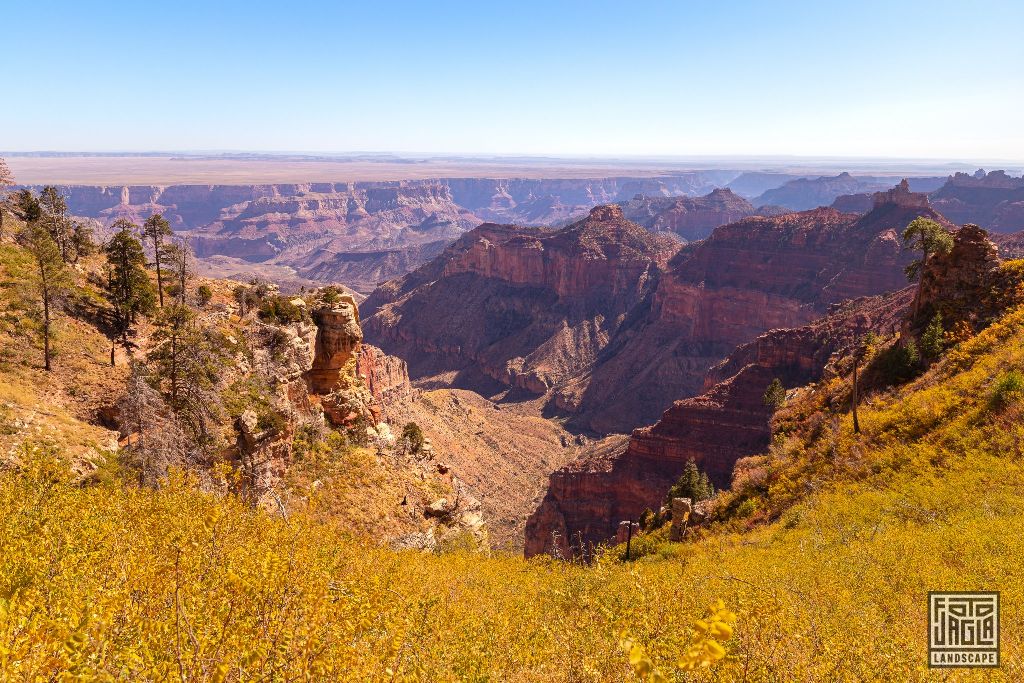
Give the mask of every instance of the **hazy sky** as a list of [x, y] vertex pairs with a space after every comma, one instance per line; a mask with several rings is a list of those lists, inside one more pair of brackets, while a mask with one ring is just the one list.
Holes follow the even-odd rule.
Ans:
[[841, 2], [730, 1], [618, 2], [273, 2], [80, 2], [4, 2], [2, 39], [7, 87], [0, 113], [0, 150], [200, 150], [385, 151], [611, 155], [796, 154], [1024, 160], [1024, 3], [1020, 0]]

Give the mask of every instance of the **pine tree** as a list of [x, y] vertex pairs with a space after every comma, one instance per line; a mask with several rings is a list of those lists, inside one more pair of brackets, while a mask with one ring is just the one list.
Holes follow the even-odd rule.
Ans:
[[922, 334], [920, 341], [920, 350], [922, 355], [930, 361], [938, 358], [941, 354], [945, 347], [945, 335], [941, 313], [936, 313]]
[[163, 283], [162, 260], [166, 260], [169, 255], [168, 247], [173, 244], [169, 241], [173, 234], [170, 224], [161, 214], [154, 214], [144, 221], [143, 234], [151, 243], [154, 255], [154, 262], [157, 278], [157, 289], [159, 296], [159, 305], [163, 308]]
[[40, 194], [39, 205], [42, 211], [41, 219], [59, 249], [61, 256], [65, 263], [71, 262], [74, 258], [72, 225], [68, 215], [68, 208], [63, 194], [53, 186], [44, 186]]
[[11, 199], [9, 204], [13, 205], [15, 211], [24, 222], [31, 223], [39, 220], [42, 216], [42, 210], [38, 199], [30, 189], [22, 189], [15, 193]]
[[909, 243], [910, 247], [921, 252], [921, 258], [914, 261], [905, 268], [906, 277], [911, 281], [917, 278], [918, 282], [918, 288], [915, 296], [913, 313], [915, 321], [918, 315], [923, 288], [923, 269], [930, 256], [947, 253], [953, 248], [953, 239], [951, 234], [940, 224], [934, 220], [919, 216], [909, 223], [902, 233], [903, 243]]
[[110, 358], [111, 366], [115, 361], [114, 356], [115, 344], [119, 340], [126, 351], [131, 349], [130, 330], [138, 315], [150, 312], [155, 308], [155, 293], [145, 268], [146, 261], [143, 247], [135, 235], [138, 226], [125, 219], [119, 219], [111, 226], [117, 231], [105, 247], [107, 262], [107, 296], [112, 308], [113, 335]]
[[161, 478], [166, 477], [172, 466], [181, 467], [191, 465], [196, 458], [195, 449], [190, 443], [175, 415], [160, 395], [150, 384], [143, 364], [132, 362], [126, 391], [119, 404], [122, 427], [128, 432], [128, 443], [125, 452], [127, 464], [138, 472], [139, 485], [155, 485]]
[[185, 239], [180, 239], [165, 243], [164, 253], [163, 257], [167, 264], [167, 269], [170, 283], [173, 287], [173, 294], [178, 304], [185, 304], [187, 300], [187, 283], [193, 277], [192, 266], [192, 252]]
[[58, 247], [45, 227], [38, 220], [27, 224], [19, 240], [32, 256], [34, 262], [33, 281], [29, 283], [41, 302], [42, 332], [44, 351], [44, 369], [51, 371], [51, 353], [52, 321], [60, 302], [72, 285], [72, 278], [62, 258]]
[[72, 229], [73, 263], [78, 261], [80, 257], [92, 255], [96, 250], [96, 245], [94, 241], [94, 232], [91, 226], [87, 223], [79, 221], [74, 221]]
[[774, 378], [767, 388], [762, 398], [763, 403], [773, 411], [777, 410], [784, 404], [786, 397], [786, 391], [779, 378]]
[[714, 488], [707, 475], [699, 469], [692, 457], [686, 462], [682, 473], [677, 481], [670, 489], [667, 496], [669, 502], [674, 498], [689, 498], [695, 502], [711, 498], [714, 494]]
[[165, 308], [155, 320], [157, 328], [152, 337], [153, 345], [147, 358], [156, 367], [156, 375], [179, 421], [198, 443], [207, 442], [209, 434], [208, 425], [218, 410], [218, 399], [212, 390], [216, 382], [222, 347], [214, 332], [199, 325], [196, 312], [186, 305], [174, 303]]

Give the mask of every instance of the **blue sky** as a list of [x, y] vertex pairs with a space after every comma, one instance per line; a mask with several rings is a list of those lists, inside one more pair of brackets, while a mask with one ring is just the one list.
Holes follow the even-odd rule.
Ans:
[[0, 108], [0, 150], [216, 150], [372, 151], [601, 155], [837, 155], [1024, 160], [1024, 3], [1020, 1], [931, 2], [554, 2], [173, 2], [6, 2], [3, 8], [8, 100]]

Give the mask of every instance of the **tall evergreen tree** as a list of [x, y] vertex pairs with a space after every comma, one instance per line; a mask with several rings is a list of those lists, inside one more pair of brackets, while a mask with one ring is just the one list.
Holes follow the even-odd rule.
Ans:
[[690, 499], [695, 502], [711, 498], [714, 494], [714, 487], [705, 473], [700, 470], [691, 457], [686, 463], [679, 479], [670, 489], [667, 495], [667, 502], [677, 497]]
[[73, 261], [73, 239], [72, 226], [68, 216], [68, 208], [63, 194], [53, 186], [44, 186], [40, 194], [39, 203], [42, 213], [41, 219], [60, 251], [61, 257], [66, 263]]
[[38, 198], [34, 195], [32, 191], [26, 188], [15, 193], [10, 202], [21, 219], [27, 223], [38, 221], [42, 216], [42, 210]]
[[170, 224], [159, 212], [147, 218], [143, 226], [143, 235], [151, 244], [154, 256], [154, 262], [157, 278], [157, 287], [160, 308], [164, 306], [163, 295], [163, 281], [162, 260], [166, 260], [168, 254], [168, 247], [172, 245], [170, 239], [173, 234]]
[[80, 257], [84, 256], [88, 256], [95, 253], [96, 247], [94, 240], [94, 233], [92, 228], [88, 223], [80, 221], [74, 221], [72, 227], [72, 233], [73, 263], [77, 262]]
[[30, 284], [40, 302], [41, 307], [42, 333], [44, 352], [44, 366], [47, 371], [51, 371], [51, 353], [52, 321], [60, 302], [72, 285], [72, 278], [61, 256], [59, 249], [46, 228], [36, 220], [27, 224], [19, 240], [32, 256], [34, 263], [33, 278]]
[[209, 424], [218, 410], [218, 399], [212, 389], [216, 381], [222, 345], [218, 340], [215, 332], [200, 325], [194, 310], [182, 303], [173, 303], [162, 310], [156, 321], [157, 328], [152, 337], [153, 345], [147, 357], [156, 369], [156, 374], [180, 423], [199, 444], [207, 443], [209, 436]]
[[923, 217], [917, 217], [907, 225], [902, 234], [904, 243], [908, 243], [912, 248], [921, 252], [921, 258], [914, 261], [907, 266], [905, 270], [908, 280], [918, 279], [918, 288], [914, 303], [914, 319], [918, 316], [923, 287], [923, 268], [930, 257], [936, 254], [947, 253], [953, 248], [953, 237], [943, 226], [934, 220]]
[[174, 288], [174, 295], [178, 304], [183, 305], [187, 302], [187, 283], [193, 277], [192, 266], [192, 252], [187, 242], [183, 238], [165, 243], [164, 258], [166, 260], [169, 279]]
[[145, 268], [146, 260], [142, 245], [135, 234], [139, 227], [126, 219], [118, 219], [112, 226], [116, 231], [105, 247], [107, 262], [107, 297], [112, 309], [113, 334], [110, 358], [111, 366], [115, 363], [115, 346], [118, 340], [126, 351], [131, 348], [130, 331], [139, 314], [151, 312], [155, 307], [155, 293]]

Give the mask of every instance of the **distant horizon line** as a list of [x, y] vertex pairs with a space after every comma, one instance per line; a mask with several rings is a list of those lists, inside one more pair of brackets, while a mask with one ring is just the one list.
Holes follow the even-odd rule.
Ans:
[[360, 157], [420, 160], [448, 159], [461, 160], [567, 160], [589, 162], [655, 162], [734, 161], [740, 162], [769, 161], [840, 162], [845, 161], [863, 163], [922, 163], [952, 166], [969, 166], [981, 164], [999, 164], [1024, 165], [1024, 160], [997, 157], [975, 158], [952, 158], [945, 156], [884, 156], [839, 154], [827, 155], [769, 154], [606, 154], [483, 152], [420, 152], [396, 150], [358, 150], [336, 151], [295, 150], [181, 149], [114, 150], [76, 150], [39, 149], [35, 150], [0, 150], [0, 157], [135, 157], [174, 156], [228, 158], [238, 161], [250, 157], [299, 157], [306, 160], [344, 161], [347, 157]]

